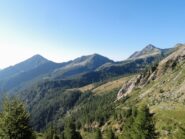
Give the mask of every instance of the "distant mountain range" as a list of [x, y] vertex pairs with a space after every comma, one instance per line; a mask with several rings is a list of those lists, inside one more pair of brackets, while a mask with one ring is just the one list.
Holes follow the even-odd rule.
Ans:
[[112, 61], [105, 57], [95, 54], [94, 55], [84, 56], [68, 62], [62, 63], [55, 63], [46, 59], [40, 55], [36, 55], [14, 66], [9, 67], [1, 71], [0, 72], [0, 81], [1, 91], [8, 91], [15, 88], [22, 86], [20, 85], [25, 85], [25, 84], [34, 80], [40, 80], [48, 78], [63, 78], [61, 79], [68, 77], [82, 73], [87, 72], [94, 70], [104, 64]]
[[143, 70], [147, 65], [152, 63], [159, 59], [172, 50], [170, 49], [159, 49], [152, 45], [147, 45], [141, 52], [136, 52], [132, 55], [126, 60], [120, 62], [116, 62], [98, 54], [89, 55], [80, 57], [76, 59], [67, 62], [61, 63], [56, 63], [48, 60], [40, 55], [36, 55], [24, 61], [13, 66], [7, 68], [0, 71], [0, 92], [4, 92], [11, 91], [17, 89], [22, 88], [22, 86], [28, 85], [37, 82], [35, 81], [50, 80], [66, 80], [71, 79], [80, 80], [78, 79], [84, 80], [83, 85], [88, 84], [90, 82], [95, 82], [109, 78], [114, 76], [118, 76], [137, 72]]

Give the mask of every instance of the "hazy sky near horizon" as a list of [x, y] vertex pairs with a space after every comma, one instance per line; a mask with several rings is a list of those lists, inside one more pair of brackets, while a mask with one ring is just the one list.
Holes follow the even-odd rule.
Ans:
[[185, 35], [185, 1], [183, 0], [15, 0], [0, 0], [0, 68], [4, 68], [10, 65], [13, 65], [34, 55], [35, 54], [40, 54], [47, 58], [56, 62], [61, 62], [76, 58], [82, 55], [86, 55], [94, 53], [98, 53], [108, 57], [114, 60], [122, 60], [126, 58], [135, 51], [141, 49], [150, 43], [161, 48], [173, 47], [177, 43], [184, 43]]

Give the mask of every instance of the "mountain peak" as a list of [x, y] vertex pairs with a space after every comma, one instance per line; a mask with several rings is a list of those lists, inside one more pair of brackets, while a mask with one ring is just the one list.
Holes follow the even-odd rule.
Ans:
[[72, 63], [79, 63], [77, 64], [81, 63], [86, 64], [84, 63], [94, 62], [92, 61], [96, 62], [95, 61], [99, 63], [101, 61], [107, 62], [111, 62], [113, 61], [108, 58], [99, 54], [95, 53], [94, 54], [83, 56], [77, 58], [72, 61]]
[[152, 44], [148, 44], [148, 45], [141, 50], [142, 51], [137, 51], [131, 55], [128, 59], [132, 59], [145, 58], [145, 57], [157, 55], [161, 54], [162, 50], [163, 49], [158, 48]]
[[97, 53], [93, 53], [95, 54], [89, 55], [90, 58], [94, 58], [107, 59], [109, 62], [109, 60], [112, 61], [110, 59], [104, 56]]
[[38, 54], [35, 55], [26, 60], [20, 63], [23, 63], [21, 64], [26, 63], [31, 63], [36, 66], [37, 65], [43, 64], [47, 62], [49, 62], [49, 60]]
[[185, 44], [181, 43], [177, 43], [175, 46], [175, 48], [183, 47]]
[[143, 50], [152, 51], [150, 50], [156, 49], [160, 49], [158, 48], [152, 44], [148, 44]]
[[108, 58], [99, 54], [95, 53], [95, 54], [90, 55], [88, 59], [89, 59], [89, 63], [91, 60], [91, 62], [96, 63], [102, 63], [99, 65], [111, 62], [113, 62], [113, 60], [111, 60]]
[[85, 73], [90, 72], [97, 69], [101, 66], [107, 63], [109, 63], [113, 62], [112, 60], [108, 59], [109, 58], [103, 56], [96, 53], [95, 54], [87, 55], [79, 57], [73, 60], [68, 62], [68, 64], [63, 67], [62, 67], [58, 69], [53, 72], [53, 77], [59, 79], [64, 78], [68, 78], [70, 77], [79, 75]]
[[26, 60], [17, 64], [6, 68], [1, 71], [0, 74], [1, 79], [5, 79], [13, 77], [15, 77], [15, 76], [20, 74], [24, 72], [27, 72], [42, 65], [48, 63], [46, 62], [50, 62], [49, 61], [40, 55], [37, 54]]
[[104, 56], [97, 53], [95, 53], [90, 56], [97, 56], [104, 57]]
[[27, 60], [32, 59], [36, 59], [40, 60], [49, 61], [41, 55], [39, 54], [35, 54], [37, 55], [34, 55], [30, 58]]
[[88, 56], [91, 57], [105, 57], [99, 54], [95, 53], [91, 55]]

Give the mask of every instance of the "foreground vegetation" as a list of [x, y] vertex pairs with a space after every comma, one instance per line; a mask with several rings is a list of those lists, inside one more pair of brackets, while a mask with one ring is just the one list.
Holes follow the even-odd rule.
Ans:
[[0, 138], [3, 139], [35, 139], [35, 136], [33, 131], [31, 127], [29, 122], [30, 118], [30, 116], [26, 109], [25, 104], [20, 101], [17, 99], [11, 99], [5, 98], [2, 105], [2, 111], [0, 114]]
[[[138, 138], [145, 139], [149, 138], [150, 139], [154, 139], [156, 136], [153, 123], [152, 120], [152, 116], [149, 112], [148, 108], [145, 106], [138, 108], [134, 107], [126, 112], [122, 118], [123, 119], [125, 119], [125, 123], [123, 126], [124, 132], [120, 134], [120, 136], [113, 131], [112, 128], [109, 128], [104, 131], [102, 131], [100, 127], [92, 127], [87, 128], [83, 125], [79, 125], [78, 121], [72, 117], [71, 116], [66, 118], [64, 123], [64, 127], [62, 130], [58, 129], [57, 129], [55, 124], [50, 124], [46, 130], [41, 134], [39, 134], [33, 131], [30, 125], [30, 116], [26, 109], [25, 104], [21, 101], [15, 98], [5, 98], [2, 105], [2, 110], [0, 120], [0, 137], [3, 139], [37, 139], [35, 138], [42, 139], [80, 139], [87, 138], [82, 136], [83, 135], [82, 130], [84, 131], [86, 129], [85, 133], [91, 134], [90, 138], [95, 139], [115, 139], [119, 137], [121, 139], [129, 138], [134, 139]], [[109, 113], [105, 111], [100, 118], [101, 120], [106, 115], [103, 115]], [[88, 119], [89, 121], [92, 120], [97, 120], [98, 119]], [[95, 116], [99, 115], [100, 114], [96, 114]], [[102, 122], [104, 121], [100, 121], [98, 122]]]

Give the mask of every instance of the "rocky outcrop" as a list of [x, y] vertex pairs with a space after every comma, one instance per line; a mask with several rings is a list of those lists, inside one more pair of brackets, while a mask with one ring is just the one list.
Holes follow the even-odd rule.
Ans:
[[185, 45], [178, 45], [175, 49], [177, 50], [175, 51], [170, 55], [164, 59], [160, 62], [157, 68], [157, 76], [161, 76], [163, 74], [168, 70], [174, 70], [172, 69], [176, 67], [176, 65], [177, 65], [183, 62], [184, 62], [185, 58]]
[[119, 91], [117, 95], [117, 100], [119, 100], [123, 97], [126, 96], [131, 92], [132, 92], [133, 89], [136, 85], [137, 80], [135, 78], [133, 79], [132, 79], [125, 84], [123, 86]]
[[124, 97], [131, 93], [134, 88], [141, 88], [151, 82], [149, 81], [155, 80], [159, 78], [164, 74], [170, 70], [170, 71], [172, 70], [178, 65], [184, 62], [185, 62], [185, 45], [177, 45], [179, 46], [175, 47], [175, 51], [167, 57], [161, 61], [157, 64], [151, 67], [146, 71], [137, 76], [138, 77], [133, 78], [130, 80], [125, 84], [123, 86], [119, 91], [117, 95], [117, 100], [119, 100]]

